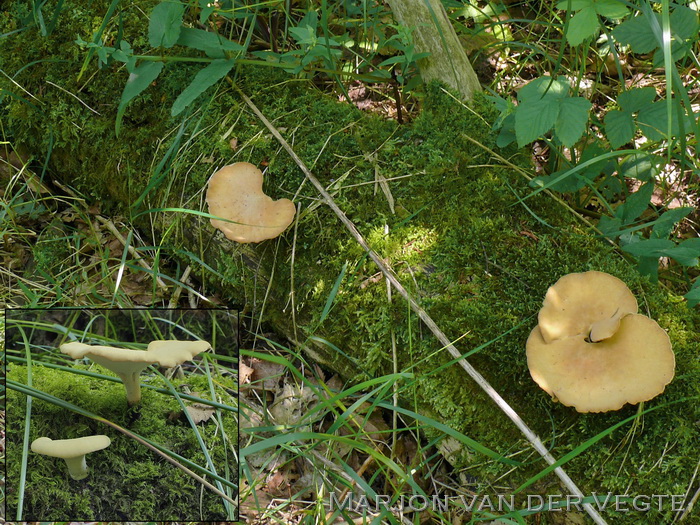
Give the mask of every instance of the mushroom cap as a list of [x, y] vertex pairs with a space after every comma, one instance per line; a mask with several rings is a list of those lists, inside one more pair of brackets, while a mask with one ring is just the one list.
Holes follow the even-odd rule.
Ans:
[[654, 320], [640, 314], [630, 314], [621, 318], [618, 330], [607, 339], [595, 343], [587, 342], [585, 333], [579, 332], [546, 342], [538, 325], [533, 329], [526, 344], [528, 365], [532, 377], [539, 386], [564, 405], [575, 407], [578, 412], [601, 412], [620, 409], [626, 403], [634, 404], [651, 399], [664, 391], [665, 387], [674, 378], [675, 358], [668, 335]]
[[217, 219], [211, 219], [211, 224], [222, 231], [229, 239], [242, 243], [258, 242], [276, 237], [290, 226], [296, 211], [294, 204], [288, 199], [274, 200], [262, 192], [263, 174], [257, 167], [249, 163], [240, 162], [225, 166], [215, 173], [210, 179], [206, 197], [210, 214], [236, 222], [228, 222]]
[[582, 334], [594, 341], [605, 339], [616, 333], [621, 318], [628, 314], [636, 314], [638, 309], [636, 299], [624, 282], [609, 274], [597, 271], [588, 271], [581, 273], [572, 273], [562, 277], [548, 289], [538, 317], [539, 328], [542, 339], [548, 343], [566, 336]]
[[47, 437], [40, 437], [33, 441], [31, 445], [31, 450], [36, 453], [53, 457], [64, 458], [62, 459], [79, 457], [92, 452], [103, 449], [109, 446], [111, 442], [110, 438], [105, 435], [94, 435], [74, 439], [54, 440]]
[[78, 342], [65, 343], [60, 346], [60, 351], [76, 359], [87, 357], [118, 374], [128, 374], [139, 373], [149, 365], [157, 363], [161, 366], [172, 367], [191, 359], [198, 354], [208, 349], [211, 345], [205, 341], [160, 340], [149, 343], [147, 350], [135, 350], [108, 346], [90, 345]]
[[158, 340], [150, 342], [147, 348], [147, 352], [154, 363], [158, 363], [161, 366], [171, 368], [191, 359], [195, 356], [211, 347], [209, 343], [205, 341], [191, 341], [169, 340]]

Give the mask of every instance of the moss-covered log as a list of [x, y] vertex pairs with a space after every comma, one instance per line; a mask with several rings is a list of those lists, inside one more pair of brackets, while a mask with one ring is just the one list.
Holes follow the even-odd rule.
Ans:
[[[83, 54], [71, 42], [90, 14], [74, 9], [49, 38], [41, 38], [32, 28], [2, 42], [2, 66], [35, 100], [7, 82], [3, 86], [15, 94], [2, 114], [12, 138], [42, 160], [49, 157], [52, 176], [69, 183], [108, 212], [129, 217], [145, 231], [157, 231], [161, 257], [188, 262], [207, 293], [218, 291], [227, 301], [308, 347], [319, 360], [351, 380], [393, 372], [391, 341], [396, 341], [399, 370], [410, 369], [418, 377], [402, 400], [504, 455], [528, 447], [515, 427], [455, 364], [425, 328], [396, 296], [390, 302], [382, 275], [314, 192], [297, 166], [230, 87], [222, 85], [215, 95], [203, 97], [183, 120], [169, 118], [171, 103], [197, 67], [170, 64], [160, 79], [128, 107], [119, 139], [114, 136], [114, 117], [127, 73], [114, 66], [77, 80]], [[642, 279], [630, 263], [599, 239], [575, 216], [544, 193], [520, 202], [530, 192], [520, 174], [465, 137], [495, 149], [491, 124], [496, 117], [478, 96], [470, 108], [462, 107], [437, 84], [429, 88], [419, 117], [408, 127], [378, 118], [315, 92], [310, 83], [273, 74], [270, 68], [241, 70], [235, 81], [285, 136], [377, 252], [395, 269], [404, 285], [472, 362], [559, 457], [636, 412], [636, 406], [605, 414], [581, 414], [553, 402], [529, 378], [523, 347], [548, 286], [565, 273], [595, 269], [617, 275], [629, 285], [644, 310], [668, 331], [676, 351], [678, 375], [662, 396], [646, 404], [658, 409], [643, 416], [643, 431], [628, 435], [629, 426], [622, 426], [566, 465], [567, 471], [587, 493], [686, 494], [698, 460], [692, 453], [700, 440], [700, 354], [700, 314], [688, 309], [679, 297]], [[172, 207], [206, 211], [202, 190], [214, 168], [237, 160], [267, 166], [266, 194], [292, 198], [301, 206], [297, 225], [277, 240], [242, 246], [229, 242], [202, 218], [187, 213], [155, 210]], [[511, 468], [467, 451], [451, 460], [482, 480], [494, 480]], [[604, 511], [613, 523], [660, 523], [671, 515], [668, 507], [648, 513]], [[531, 458], [498, 482], [514, 488], [544, 467], [544, 462]], [[527, 170], [527, 158], [513, 149], [498, 153]], [[395, 212], [376, 182], [380, 176], [388, 181]], [[340, 274], [344, 276], [327, 316], [321, 316]], [[555, 481], [532, 488], [540, 493], [561, 492]], [[124, 16], [124, 34], [139, 31], [138, 21]], [[2, 32], [12, 30], [11, 19], [5, 18]], [[38, 56], [45, 60], [19, 71]]]

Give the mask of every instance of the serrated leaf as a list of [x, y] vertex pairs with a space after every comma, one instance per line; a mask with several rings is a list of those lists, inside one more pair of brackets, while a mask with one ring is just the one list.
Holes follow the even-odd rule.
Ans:
[[[660, 141], [667, 137], [667, 122], [668, 110], [666, 100], [661, 100], [645, 107], [640, 110], [637, 117], [637, 124], [642, 133], [651, 141]], [[678, 132], [678, 124], [674, 114], [671, 124], [671, 134], [675, 136]]]
[[554, 100], [567, 97], [570, 90], [569, 84], [565, 77], [561, 77], [554, 79], [548, 76], [542, 76], [528, 83], [519, 90], [517, 96], [519, 102], [524, 103], [529, 101], [548, 100]]
[[642, 88], [634, 88], [624, 92], [619, 95], [617, 100], [622, 109], [631, 113], [634, 113], [651, 104], [656, 97], [656, 91], [654, 87], [646, 87]]
[[600, 15], [612, 19], [621, 19], [628, 15], [629, 11], [622, 1], [618, 0], [597, 0], [594, 4], [596, 12]]
[[695, 11], [684, 6], [678, 6], [670, 15], [671, 30], [682, 40], [693, 38], [697, 39], [699, 23], [698, 22], [698, 13]]
[[605, 132], [609, 142], [613, 149], [616, 149], [632, 140], [635, 132], [635, 126], [632, 114], [626, 111], [612, 110], [605, 115], [604, 121], [605, 127]]
[[128, 103], [146, 89], [158, 76], [164, 67], [164, 63], [160, 62], [144, 62], [134, 69], [130, 75], [122, 93], [115, 122], [115, 132], [118, 137], [123, 114]]
[[235, 64], [235, 59], [224, 60], [218, 59], [213, 61], [207, 66], [196, 74], [194, 79], [176, 99], [171, 110], [171, 115], [176, 116], [194, 101], [201, 94], [221, 79], [232, 69]]
[[225, 58], [225, 51], [235, 52], [239, 52], [245, 49], [241, 45], [225, 38], [215, 33], [198, 29], [183, 27], [177, 40], [177, 44], [204, 51], [210, 58]]
[[170, 48], [177, 42], [182, 25], [182, 21], [186, 6], [185, 4], [178, 2], [168, 2], [167, 1], [159, 4], [152, 10], [149, 23], [149, 28], [148, 32], [149, 42], [152, 47], [161, 47]]
[[599, 25], [597, 15], [595, 9], [591, 6], [581, 10], [571, 18], [567, 29], [566, 36], [568, 43], [572, 46], [576, 46], [580, 44], [586, 39], [595, 35], [599, 29]]
[[532, 101], [524, 102], [517, 107], [515, 114], [515, 131], [518, 144], [521, 147], [535, 140], [545, 134], [554, 126], [559, 110], [559, 106], [551, 101], [545, 100]]
[[640, 187], [637, 191], [628, 196], [623, 205], [622, 205], [616, 210], [616, 214], [621, 217], [623, 225], [628, 225], [635, 221], [647, 208], [651, 200], [655, 184], [652, 182], [647, 182]]
[[559, 110], [555, 125], [555, 133], [564, 146], [570, 147], [578, 141], [584, 133], [588, 119], [588, 114], [592, 104], [587, 100], [581, 97], [574, 97], [565, 99], [559, 101]]
[[615, 39], [620, 43], [624, 45], [629, 45], [635, 53], [648, 53], [654, 50], [659, 44], [650, 26], [649, 22], [645, 16], [639, 16], [626, 20], [611, 31]]

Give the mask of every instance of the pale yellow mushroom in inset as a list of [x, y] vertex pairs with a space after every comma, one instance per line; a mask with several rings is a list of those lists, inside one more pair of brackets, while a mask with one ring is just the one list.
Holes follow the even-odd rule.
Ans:
[[130, 405], [134, 405], [140, 401], [141, 397], [139, 377], [141, 371], [151, 364], [157, 364], [161, 366], [170, 368], [190, 360], [195, 356], [211, 347], [210, 343], [202, 341], [158, 340], [150, 342], [146, 351], [96, 345], [90, 345], [78, 342], [65, 343], [60, 346], [60, 351], [76, 359], [86, 357], [117, 374], [121, 378], [126, 390], [127, 400]]
[[602, 412], [621, 409], [626, 403], [635, 404], [649, 400], [662, 393], [675, 375], [675, 357], [668, 334], [653, 320], [637, 313], [636, 301], [624, 283], [611, 275], [592, 271], [564, 276], [548, 290], [543, 307], [539, 314], [539, 325], [533, 329], [526, 343], [528, 368], [534, 381], [556, 400], [581, 412]]
[[240, 243], [253, 243], [276, 237], [286, 230], [292, 222], [296, 211], [294, 204], [288, 199], [275, 200], [263, 193], [263, 174], [257, 167], [249, 163], [242, 162], [225, 166], [215, 173], [210, 179], [206, 197], [210, 214], [222, 219], [211, 219], [211, 225], [223, 232], [227, 238]]
[[41, 437], [33, 441], [31, 445], [31, 450], [36, 453], [48, 456], [62, 458], [65, 462], [68, 468], [70, 476], [77, 481], [87, 477], [88, 471], [85, 458], [86, 454], [100, 450], [109, 446], [111, 442], [110, 438], [105, 435], [94, 435], [80, 438], [60, 440], [53, 440], [47, 437]]

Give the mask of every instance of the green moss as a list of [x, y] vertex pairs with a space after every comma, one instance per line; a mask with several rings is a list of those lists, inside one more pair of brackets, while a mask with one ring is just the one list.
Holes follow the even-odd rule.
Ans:
[[[28, 520], [62, 521], [68, 518], [89, 521], [96, 519], [119, 521], [178, 520], [223, 520], [226, 516], [221, 499], [181, 471], [136, 441], [110, 427], [45, 401], [32, 399], [29, 443], [38, 437], [45, 436], [55, 439], [66, 439], [95, 434], [107, 434], [112, 440], [110, 447], [87, 456], [89, 475], [84, 481], [71, 480], [63, 460], [29, 452], [27, 458], [27, 473], [22, 515]], [[127, 409], [123, 384], [53, 369], [36, 364], [32, 368], [32, 387], [101, 416], [199, 465], [206, 465], [206, 460], [190, 426], [183, 418], [175, 419], [169, 416], [180, 411], [177, 400], [144, 387], [139, 418]], [[8, 513], [14, 517], [18, 503], [17, 490], [21, 464], [26, 398], [11, 388], [7, 390], [8, 427], [6, 437], [7, 476], [8, 484], [7, 497]], [[211, 419], [206, 423], [197, 426], [218, 471], [229, 459], [221, 442], [221, 431]], [[205, 377], [190, 375], [184, 380], [172, 380], [176, 387], [186, 386], [193, 391], [207, 392], [208, 388]], [[24, 366], [9, 364], [7, 378], [26, 384], [28, 369]], [[229, 412], [222, 411], [222, 420], [229, 433], [235, 431], [236, 423]], [[109, 372], [96, 365], [90, 371], [114, 376]], [[234, 387], [232, 379], [220, 378], [223, 386]], [[160, 386], [159, 381], [143, 377], [143, 382]]]

